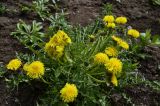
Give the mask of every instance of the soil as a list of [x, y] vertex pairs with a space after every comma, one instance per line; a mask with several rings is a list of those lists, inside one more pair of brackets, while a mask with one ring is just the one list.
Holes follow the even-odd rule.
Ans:
[[63, 4], [64, 2], [64, 7], [68, 8], [67, 9], [67, 13], [70, 15], [68, 17], [71, 24], [74, 25], [78, 25], [85, 26], [92, 22], [99, 16], [100, 16], [101, 9], [102, 5], [102, 1], [100, 0], [62, 0]]
[[112, 95], [111, 96], [111, 102], [113, 106], [129, 106], [127, 105], [131, 106], [130, 105], [132, 106], [134, 104], [136, 106], [159, 106], [160, 102], [159, 102], [160, 100], [159, 95], [160, 97], [160, 92], [155, 90], [154, 92], [153, 89], [148, 86], [147, 86], [143, 84], [138, 84], [140, 85], [136, 85], [124, 88], [123, 92], [122, 90], [123, 93], [119, 94], [121, 93], [115, 93]]
[[[37, 17], [34, 17], [34, 14], [26, 15], [22, 14], [20, 10], [20, 6], [21, 4], [25, 4], [29, 5], [31, 4], [31, 0], [13, 0], [15, 1], [7, 0], [1, 0], [0, 3], [6, 7], [7, 8], [7, 12], [0, 14], [0, 55], [0, 62], [3, 62], [5, 65], [9, 60], [14, 58], [16, 54], [16, 52], [26, 52], [27, 50], [24, 46], [20, 44], [17, 40], [10, 35], [10, 33], [14, 31], [16, 29], [16, 25], [19, 21], [19, 19], [21, 19], [29, 23], [33, 21]], [[35, 87], [27, 85], [28, 84], [20, 85], [20, 87], [16, 90], [12, 91], [8, 91], [8, 90], [4, 81], [4, 79], [1, 79], [0, 82], [0, 106], [21, 106], [19, 105], [26, 106], [31, 106], [35, 105], [38, 95], [37, 90]]]
[[159, 34], [160, 32], [160, 8], [157, 6], [152, 5], [151, 0], [119, 0], [122, 2], [116, 2], [116, 0], [110, 0], [113, 5], [113, 12], [115, 15], [122, 16], [127, 16], [129, 20], [129, 25], [133, 26], [132, 27], [137, 29], [142, 32], [145, 32], [146, 29], [151, 29], [153, 34]]
[[[102, 9], [103, 3], [109, 3], [113, 4], [113, 13], [117, 16], [124, 16], [128, 17], [129, 21], [129, 25], [137, 29], [142, 32], [145, 32], [146, 29], [151, 29], [153, 34], [160, 34], [160, 8], [156, 6], [151, 5], [148, 0], [62, 0], [63, 5], [67, 10], [69, 14], [68, 17], [69, 22], [73, 25], [79, 25], [85, 26], [94, 21], [97, 17], [101, 15], [101, 11]], [[31, 5], [32, 0], [1, 0], [0, 3], [8, 8], [6, 13], [0, 14], [0, 62], [3, 62], [5, 64], [11, 59], [15, 57], [15, 52], [26, 52], [26, 50], [17, 40], [10, 36], [10, 33], [14, 31], [16, 27], [17, 22], [21, 19], [26, 22], [30, 22], [37, 18], [34, 13], [30, 13], [26, 15], [21, 13], [20, 8], [21, 4]], [[37, 87], [31, 86], [24, 84], [20, 86], [18, 90], [9, 93], [5, 85], [4, 79], [0, 79], [0, 106], [20, 106], [18, 105], [27, 106], [32, 106], [36, 105], [36, 101], [38, 97], [42, 90], [37, 90]], [[136, 85], [133, 87], [128, 87], [124, 88], [124, 92], [128, 94], [132, 99], [136, 105], [145, 105], [147, 106], [152, 105], [160, 105], [159, 100], [160, 93], [154, 91], [150, 88], [142, 85]], [[143, 74], [146, 79], [152, 80], [156, 80], [160, 81], [160, 71], [159, 67], [160, 59], [160, 49], [157, 47], [147, 47], [143, 50], [151, 55], [151, 57], [141, 61], [141, 66], [139, 70]], [[118, 101], [113, 98], [113, 104], [117, 104]], [[124, 105], [123, 101], [120, 105]]]
[[[62, 0], [62, 1], [67, 9], [67, 11], [69, 14], [69, 21], [74, 25], [79, 25], [79, 24], [83, 26], [87, 25], [92, 22], [98, 17], [96, 16], [100, 16], [103, 4], [110, 3], [113, 5], [113, 14], [116, 16], [124, 16], [128, 17], [129, 23], [128, 25], [132, 26], [133, 28], [137, 29], [142, 32], [145, 32], [146, 29], [151, 29], [153, 34], [159, 34], [160, 32], [160, 8], [156, 6], [153, 6], [149, 1], [151, 0], [93, 0]], [[117, 2], [120, 1], [122, 2]]]
[[136, 85], [131, 87], [127, 87], [126, 86], [125, 91], [129, 97], [133, 97], [130, 99], [132, 99], [132, 103], [133, 103], [137, 106], [137, 105], [146, 106], [159, 106], [160, 100], [159, 95], [160, 97], [160, 92], [156, 91], [153, 91], [152, 88], [148, 87], [144, 85]]
[[155, 80], [160, 81], [160, 48], [158, 47], [148, 46], [144, 48], [143, 52], [149, 54], [149, 57], [145, 58], [146, 59], [141, 60], [141, 65], [139, 69], [141, 73], [142, 73], [144, 77], [148, 79], [148, 80], [155, 81]]
[[1, 1], [0, 2], [0, 3], [6, 7], [7, 8], [7, 12], [4, 12], [6, 13], [0, 15], [0, 54], [1, 52], [0, 58], [0, 62], [4, 62], [5, 63], [9, 61], [10, 59], [15, 57], [15, 52], [21, 52], [26, 50], [17, 40], [10, 36], [11, 32], [15, 31], [16, 25], [19, 21], [21, 19], [26, 21], [29, 22], [35, 19], [37, 17], [31, 17], [31, 15], [28, 15], [24, 16], [20, 11], [20, 4], [32, 4], [29, 2], [24, 0], [23, 2], [23, 0], [19, 1], [20, 0], [14, 1], [7, 0], [3, 0]]

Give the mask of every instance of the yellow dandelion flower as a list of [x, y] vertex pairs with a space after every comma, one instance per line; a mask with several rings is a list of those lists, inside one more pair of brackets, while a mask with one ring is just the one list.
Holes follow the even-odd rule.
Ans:
[[17, 59], [13, 59], [7, 64], [6, 68], [7, 66], [7, 69], [16, 71], [22, 64], [21, 60]]
[[111, 56], [116, 57], [118, 54], [118, 52], [116, 48], [114, 47], [108, 47], [105, 49], [105, 53], [109, 56]]
[[131, 30], [128, 30], [128, 35], [133, 36], [131, 37], [137, 38], [141, 35], [140, 34], [137, 30], [133, 29], [129, 29]]
[[115, 21], [116, 23], [121, 24], [126, 24], [127, 22], [127, 18], [125, 17], [117, 17]]
[[112, 36], [112, 39], [117, 42], [118, 45], [125, 49], [129, 49], [129, 47], [128, 43], [121, 39], [121, 38], [114, 36]]
[[78, 95], [78, 90], [75, 84], [71, 84], [67, 83], [66, 84], [60, 91], [61, 96], [60, 94], [60, 96], [64, 102], [69, 103], [69, 102], [73, 102], [76, 98]]
[[58, 45], [62, 43], [62, 37], [57, 35], [57, 33], [53, 35], [50, 39], [48, 43], [52, 44], [52, 46]]
[[30, 64], [25, 64], [25, 66], [23, 68], [26, 72], [29, 77], [35, 79], [35, 78], [39, 78], [44, 75], [45, 67], [44, 69], [44, 64], [42, 62], [38, 61], [35, 61]]
[[62, 57], [64, 53], [63, 54], [64, 50], [64, 46], [55, 46], [55, 47], [50, 44], [46, 43], [45, 48], [45, 52], [47, 52], [49, 56], [51, 56], [52, 58], [52, 56], [56, 58], [58, 58]]
[[115, 74], [112, 74], [111, 81], [114, 86], [118, 86], [118, 82], [117, 78]]
[[60, 30], [57, 32], [57, 36], [61, 37], [62, 41], [61, 43], [64, 43], [60, 45], [64, 45], [64, 46], [71, 43], [71, 39], [70, 38], [64, 31]]
[[108, 72], [114, 74], [116, 74], [121, 73], [122, 69], [122, 63], [119, 59], [115, 58], [111, 58], [106, 64], [105, 62], [105, 66]]
[[29, 64], [27, 63], [25, 63], [23, 67], [23, 70], [25, 71], [29, 70], [28, 69]]
[[103, 19], [104, 22], [109, 23], [113, 23], [114, 21], [114, 16], [110, 15], [106, 15]]
[[45, 52], [47, 52], [49, 56], [52, 56], [52, 52], [53, 54], [55, 50], [54, 51], [54, 46], [51, 46], [53, 45], [49, 42], [47, 43], [46, 43], [44, 48]]
[[94, 58], [94, 62], [99, 64], [103, 64], [107, 62], [109, 60], [108, 56], [104, 53], [97, 53]]
[[118, 37], [113, 35], [112, 38], [113, 40], [117, 42], [121, 41], [121, 38]]
[[47, 42], [44, 48], [45, 52], [47, 52], [49, 56], [51, 56], [52, 58], [52, 56], [56, 58], [61, 58], [59, 57], [63, 56], [63, 54], [65, 46], [71, 43], [71, 39], [70, 38], [64, 31], [60, 30], [49, 40], [51, 41]]
[[119, 41], [118, 43], [117, 41], [118, 45], [127, 50], [128, 48], [129, 50], [129, 46], [127, 42], [123, 41]]
[[115, 28], [116, 24], [115, 26], [115, 23], [108, 23], [107, 22], [106, 27], [111, 28]]

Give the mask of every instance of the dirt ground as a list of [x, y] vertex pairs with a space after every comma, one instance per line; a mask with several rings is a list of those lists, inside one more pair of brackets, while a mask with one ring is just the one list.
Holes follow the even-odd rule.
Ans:
[[[64, 6], [67, 10], [69, 19], [68, 19], [72, 25], [76, 25], [80, 24], [80, 25], [84, 26], [94, 21], [96, 17], [100, 16], [103, 4], [104, 3], [109, 3], [113, 4], [113, 13], [117, 16], [124, 16], [128, 17], [129, 21], [129, 25], [137, 29], [143, 33], [146, 29], [151, 29], [153, 34], [160, 34], [160, 7], [152, 6], [148, 1], [150, 0], [119, 0], [122, 2], [118, 2], [118, 0], [62, 0]], [[17, 22], [21, 19], [27, 22], [31, 22], [33, 20], [37, 18], [34, 14], [25, 15], [21, 13], [20, 8], [20, 4], [25, 4], [30, 5], [33, 0], [1, 0], [0, 3], [6, 7], [8, 11], [4, 14], [0, 14], [0, 62], [6, 63], [15, 56], [15, 52], [25, 52], [26, 50], [18, 41], [10, 36], [10, 33], [14, 31], [16, 27]], [[3, 78], [0, 82], [0, 106], [33, 106], [36, 104], [36, 100], [41, 90], [37, 90], [39, 87], [33, 87], [25, 85], [21, 86], [18, 91], [9, 92], [6, 88]], [[136, 105], [149, 106], [156, 106], [160, 105], [160, 93], [152, 90], [152, 89], [142, 85], [137, 85], [133, 87], [126, 87], [124, 90], [132, 99]], [[152, 55], [152, 57], [141, 61], [140, 71], [147, 79], [152, 80], [156, 80], [160, 81], [160, 70], [158, 66], [160, 62], [160, 49], [156, 47], [147, 47], [143, 50]], [[113, 105], [124, 105], [121, 99], [115, 101], [113, 97]]]

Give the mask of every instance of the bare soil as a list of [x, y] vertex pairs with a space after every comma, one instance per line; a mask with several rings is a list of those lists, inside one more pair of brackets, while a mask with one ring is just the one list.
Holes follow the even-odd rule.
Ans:
[[[64, 6], [69, 14], [68, 19], [72, 25], [76, 25], [81, 24], [79, 25], [85, 26], [94, 21], [101, 13], [103, 3], [109, 3], [113, 4], [113, 13], [117, 16], [124, 16], [128, 17], [129, 21], [129, 25], [143, 32], [147, 29], [151, 29], [153, 34], [160, 34], [160, 7], [154, 6], [149, 3], [149, 0], [119, 0], [122, 2], [118, 2], [117, 0], [62, 0]], [[10, 33], [14, 31], [16, 27], [17, 22], [21, 19], [27, 22], [31, 22], [33, 20], [38, 18], [32, 13], [25, 15], [21, 13], [20, 4], [30, 5], [33, 0], [1, 0], [0, 3], [6, 6], [7, 10], [4, 14], [0, 14], [0, 62], [3, 62], [5, 64], [11, 59], [15, 57], [15, 52], [26, 52], [26, 50], [17, 40], [10, 36]], [[36, 105], [36, 101], [41, 93], [42, 92], [39, 86], [31, 86], [24, 84], [20, 85], [19, 89], [15, 91], [11, 92], [8, 91], [5, 84], [4, 79], [0, 79], [0, 106], [32, 106]], [[137, 105], [156, 106], [160, 105], [160, 98], [159, 100], [160, 93], [156, 92], [152, 89], [143, 85], [136, 85], [132, 87], [128, 87], [124, 88], [124, 92], [128, 94], [131, 98], [133, 103]], [[157, 47], [144, 47], [144, 52], [150, 53], [151, 57], [141, 61], [141, 66], [139, 70], [144, 76], [146, 78], [153, 81], [156, 80], [160, 81], [160, 71], [159, 67], [160, 59], [160, 49]], [[125, 104], [121, 98], [119, 99], [113, 97], [113, 105], [125, 105]], [[33, 84], [34, 85], [34, 81]]]
[[152, 81], [156, 81], [154, 80], [160, 81], [160, 48], [158, 47], [148, 46], [150, 47], [145, 47], [143, 52], [148, 53], [146, 54], [150, 54], [148, 55], [150, 56], [145, 59], [141, 60], [141, 65], [139, 69], [141, 73], [142, 73], [144, 77]]

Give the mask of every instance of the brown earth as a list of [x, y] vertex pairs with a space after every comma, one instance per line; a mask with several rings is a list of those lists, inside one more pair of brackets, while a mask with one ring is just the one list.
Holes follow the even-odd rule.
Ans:
[[[113, 3], [113, 13], [117, 16], [124, 16], [128, 17], [129, 21], [129, 25], [143, 32], [147, 29], [152, 29], [152, 34], [160, 34], [160, 8], [152, 5], [146, 0], [120, 0], [121, 2], [114, 0], [62, 0], [63, 6], [67, 9], [69, 20], [72, 25], [76, 25], [80, 24], [80, 25], [84, 26], [94, 21], [96, 17], [100, 16], [103, 4], [104, 3]], [[21, 19], [27, 22], [31, 22], [33, 20], [38, 18], [35, 15], [31, 13], [27, 15], [22, 14], [20, 10], [20, 5], [23, 4], [30, 5], [33, 0], [1, 0], [0, 3], [8, 8], [6, 13], [0, 14], [0, 62], [6, 63], [11, 59], [15, 57], [15, 52], [25, 52], [26, 50], [17, 40], [10, 36], [10, 33], [14, 31], [16, 27], [17, 22]], [[0, 106], [20, 106], [18, 105], [27, 106], [32, 106], [36, 104], [36, 99], [38, 98], [39, 92], [37, 92], [37, 87], [28, 86], [25, 84], [18, 89], [20, 90], [9, 93], [5, 86], [5, 83], [2, 79], [0, 82]], [[125, 88], [125, 92], [133, 99], [133, 103], [140, 105], [147, 105], [145, 106], [154, 105], [160, 105], [158, 97], [160, 96], [160, 92], [155, 92], [150, 88], [140, 85], [136, 85], [135, 87]], [[156, 80], [160, 81], [159, 77], [160, 73], [159, 68], [160, 57], [159, 52], [160, 54], [160, 49], [155, 47], [150, 47], [152, 48], [147, 48], [143, 49], [153, 57], [141, 61], [142, 65], [141, 66], [140, 71], [147, 79], [152, 80]], [[120, 105], [124, 105], [123, 103]], [[115, 104], [117, 103], [112, 103]]]
[[160, 8], [156, 6], [154, 6], [148, 1], [152, 1], [150, 0], [119, 0], [122, 2], [120, 3], [114, 1], [116, 0], [109, 0], [112, 1], [113, 5], [114, 5], [113, 9], [113, 13], [116, 15], [120, 16], [123, 15], [123, 16], [127, 16], [129, 20], [129, 23], [132, 27], [137, 29], [141, 31], [142, 32], [143, 32], [147, 29], [151, 29], [153, 34], [160, 34]]
[[149, 47], [145, 47], [144, 50], [145, 53], [149, 54], [149, 57], [145, 59], [141, 60], [141, 64], [142, 64], [139, 69], [145, 78], [146, 78], [153, 81], [157, 80], [160, 81], [160, 49], [159, 47], [147, 46]]
[[125, 91], [129, 96], [130, 97], [132, 97], [131, 100], [132, 98], [132, 102], [136, 105], [147, 106], [159, 106], [160, 102], [160, 97], [159, 99], [160, 93], [160, 92], [156, 91], [153, 91], [152, 88], [148, 87], [144, 85], [136, 85], [131, 87], [127, 87], [126, 86]]

